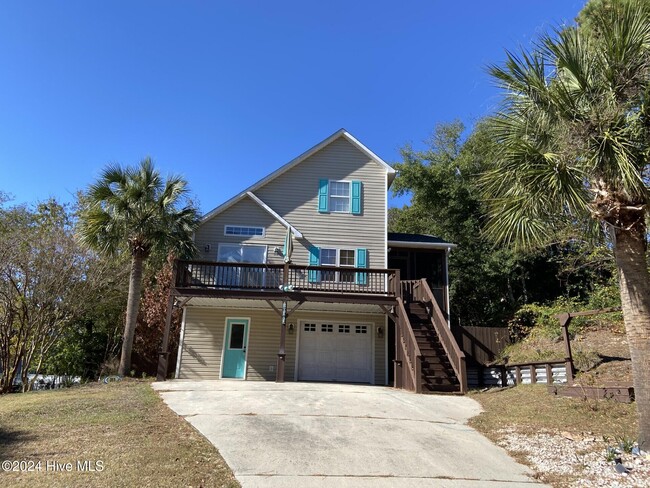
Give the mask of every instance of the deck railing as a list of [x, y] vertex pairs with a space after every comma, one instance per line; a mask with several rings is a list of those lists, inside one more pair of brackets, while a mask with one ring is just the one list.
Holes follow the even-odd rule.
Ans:
[[242, 290], [298, 292], [318, 292], [348, 294], [373, 294], [397, 296], [399, 283], [396, 270], [325, 266], [304, 266], [298, 265], [235, 263], [177, 260], [176, 288], [215, 290]]
[[425, 279], [417, 280], [401, 281], [403, 297], [407, 297], [411, 300], [425, 303], [430, 309], [430, 317], [432, 325], [444, 349], [458, 379], [460, 384], [461, 393], [467, 393], [467, 382], [466, 359], [464, 354], [460, 349], [434, 296], [434, 295]]

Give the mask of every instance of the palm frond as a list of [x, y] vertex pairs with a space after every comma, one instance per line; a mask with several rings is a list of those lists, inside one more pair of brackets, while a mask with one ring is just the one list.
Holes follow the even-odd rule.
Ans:
[[482, 174], [481, 184], [489, 209], [488, 234], [499, 242], [511, 242], [524, 247], [543, 242], [547, 236], [571, 226], [591, 234], [599, 225], [587, 224], [589, 215], [602, 220], [602, 214], [594, 211], [596, 198], [612, 200], [612, 208], [634, 205], [647, 209], [649, 196], [647, 168], [650, 155], [650, 107], [650, 34], [649, 9], [641, 2], [631, 0], [624, 9], [613, 9], [595, 20], [594, 31], [598, 35], [584, 34], [579, 27], [567, 27], [541, 38], [533, 52], [514, 55], [507, 51], [504, 68], [491, 67], [490, 72], [504, 92], [504, 103], [501, 111], [490, 120], [491, 132], [497, 147], [491, 169]]
[[177, 250], [178, 255], [189, 256], [194, 249], [192, 234], [199, 221], [198, 210], [192, 205], [185, 205], [179, 210], [180, 206], [186, 202], [187, 184], [182, 178], [174, 176], [164, 181], [154, 166], [150, 158], [144, 158], [137, 167], [129, 167], [123, 168], [117, 165], [110, 165], [102, 173], [102, 177], [92, 185], [84, 196], [85, 205], [81, 212], [77, 232], [80, 242], [86, 246], [104, 254], [114, 254], [122, 249], [145, 254], [145, 258], [154, 248], [164, 253], [171, 249]]

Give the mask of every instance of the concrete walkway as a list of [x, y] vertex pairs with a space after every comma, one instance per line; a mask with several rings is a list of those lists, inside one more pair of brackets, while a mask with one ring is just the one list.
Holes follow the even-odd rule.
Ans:
[[445, 487], [449, 488], [506, 487], [511, 488], [541, 486], [529, 477], [530, 471], [510, 458], [506, 452], [466, 425], [466, 420], [480, 412], [480, 405], [469, 398], [454, 396], [417, 395], [389, 388], [338, 384], [250, 382], [238, 381], [175, 381], [152, 383], [169, 407], [188, 421], [216, 446], [244, 488], [274, 487]]

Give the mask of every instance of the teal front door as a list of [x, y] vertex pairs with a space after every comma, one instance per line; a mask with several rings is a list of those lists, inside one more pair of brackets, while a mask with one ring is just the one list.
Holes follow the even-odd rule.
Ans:
[[222, 378], [235, 378], [242, 379], [245, 377], [246, 363], [246, 353], [248, 338], [249, 319], [233, 319], [229, 318], [226, 323], [224, 352], [223, 357]]

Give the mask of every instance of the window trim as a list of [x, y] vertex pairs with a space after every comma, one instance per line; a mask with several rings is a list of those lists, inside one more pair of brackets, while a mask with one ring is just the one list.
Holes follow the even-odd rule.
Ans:
[[[265, 227], [261, 226], [244, 225], [226, 224], [224, 227], [224, 236], [233, 237], [248, 237], [246, 238], [260, 237], [265, 238]], [[232, 234], [228, 233], [228, 228], [232, 229], [236, 228], [245, 229], [250, 229], [261, 230], [262, 234]]]
[[[357, 258], [357, 254], [356, 249], [351, 248], [347, 248], [321, 247], [319, 252], [320, 254], [319, 262], [322, 267], [348, 267], [352, 270], [356, 270]], [[336, 259], [335, 264], [323, 264], [322, 259], [324, 249], [325, 250], [336, 250]], [[343, 265], [340, 264], [341, 251], [351, 251], [355, 262], [351, 265], [347, 264]], [[333, 281], [331, 280], [322, 279], [324, 274], [329, 272], [324, 270], [321, 276], [321, 281], [333, 283], [333, 282], [340, 283], [356, 283], [356, 278], [353, 273], [353, 281], [340, 281], [340, 271], [335, 271], [335, 278]]]
[[[328, 187], [328, 202], [329, 212], [334, 213], [348, 214], [352, 213], [352, 180], [329, 180]], [[348, 195], [347, 197], [332, 195], [332, 183], [346, 183], [348, 186]], [[347, 198], [348, 204], [347, 210], [333, 210], [332, 202], [332, 198], [336, 199], [340, 199]]]

